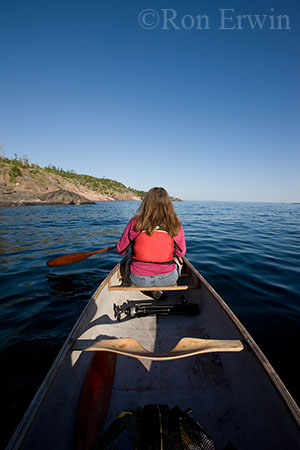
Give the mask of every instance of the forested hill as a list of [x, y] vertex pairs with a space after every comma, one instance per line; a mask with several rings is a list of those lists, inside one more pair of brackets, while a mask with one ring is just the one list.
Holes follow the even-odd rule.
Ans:
[[[118, 181], [105, 178], [98, 178], [91, 176], [82, 174], [78, 174], [70, 170], [66, 170], [49, 165], [48, 167], [42, 168], [35, 164], [31, 164], [26, 158], [17, 158], [17, 155], [14, 159], [4, 158], [0, 158], [0, 206], [10, 205], [44, 203], [47, 199], [54, 198], [54, 193], [62, 192], [73, 193], [71, 203], [88, 203], [88, 201], [138, 200], [142, 199], [146, 193], [126, 186]], [[47, 203], [58, 203], [55, 201], [50, 201]], [[84, 201], [79, 201], [82, 196]]]

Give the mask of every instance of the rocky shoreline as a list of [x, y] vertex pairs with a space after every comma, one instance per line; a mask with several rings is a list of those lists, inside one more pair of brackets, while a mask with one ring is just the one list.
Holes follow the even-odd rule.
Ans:
[[[0, 186], [0, 207], [18, 207], [23, 206], [46, 205], [89, 205], [94, 204], [98, 201], [114, 201], [118, 200], [122, 201], [131, 200], [142, 200], [138, 197], [132, 198], [132, 196], [121, 195], [115, 195], [114, 198], [97, 194], [93, 195], [89, 194], [87, 198], [74, 192], [61, 189], [44, 193], [40, 193], [17, 190], [4, 186]], [[171, 197], [172, 201], [181, 202], [181, 199]]]
[[[31, 165], [27, 162], [20, 159], [11, 160], [3, 157], [0, 161], [0, 207], [17, 206], [46, 205], [78, 205], [93, 204], [100, 201], [140, 201], [146, 194], [146, 192], [130, 188], [121, 183], [114, 180], [103, 178], [97, 178], [87, 175], [68, 172], [54, 167], [42, 168], [36, 165]], [[182, 201], [179, 199], [170, 197], [174, 201]]]
[[40, 194], [18, 191], [10, 188], [0, 187], [0, 206], [4, 207], [17, 206], [49, 205], [76, 205], [95, 204], [95, 202], [88, 199], [76, 193], [64, 190], [58, 190], [46, 193]]
[[100, 179], [86, 175], [82, 175], [51, 168], [42, 168], [38, 166], [28, 164], [16, 159], [12, 160], [5, 158], [0, 161], [0, 206], [52, 205], [76, 205], [93, 204], [98, 201], [135, 200], [141, 200], [140, 193], [116, 181], [104, 178]]

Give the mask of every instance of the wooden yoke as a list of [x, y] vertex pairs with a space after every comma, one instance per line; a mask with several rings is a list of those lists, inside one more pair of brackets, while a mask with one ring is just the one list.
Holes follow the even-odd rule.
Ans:
[[77, 340], [73, 345], [72, 351], [102, 351], [115, 353], [139, 359], [143, 359], [157, 361], [164, 361], [178, 359], [210, 352], [239, 352], [243, 350], [244, 346], [240, 340], [214, 340], [185, 337], [180, 340], [172, 350], [159, 354], [151, 352], [146, 349], [134, 338], [124, 338], [109, 340]]

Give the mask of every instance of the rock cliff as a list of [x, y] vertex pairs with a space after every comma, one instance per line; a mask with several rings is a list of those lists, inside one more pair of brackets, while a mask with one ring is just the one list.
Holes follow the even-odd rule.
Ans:
[[15, 206], [41, 204], [88, 204], [96, 201], [139, 200], [146, 194], [142, 191], [138, 191], [128, 187], [116, 181], [104, 178], [98, 178], [86, 175], [77, 174], [53, 167], [43, 168], [17, 159], [11, 160], [7, 158], [3, 158], [0, 162], [0, 206]]

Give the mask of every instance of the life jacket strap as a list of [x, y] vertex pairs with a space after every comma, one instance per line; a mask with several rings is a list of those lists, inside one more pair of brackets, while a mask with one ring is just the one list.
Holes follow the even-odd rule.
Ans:
[[176, 263], [174, 259], [167, 261], [161, 262], [145, 261], [139, 260], [137, 259], [133, 256], [131, 256], [132, 263], [133, 262], [138, 262], [143, 263], [152, 264], [167, 265], [174, 264]]

